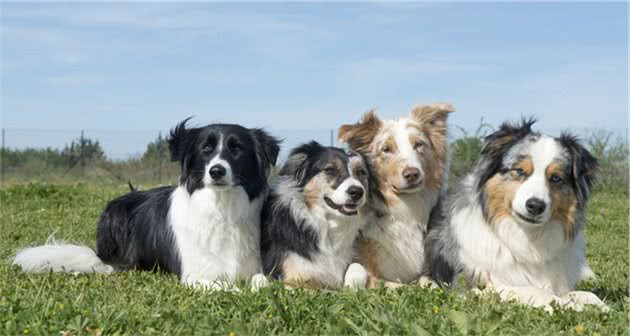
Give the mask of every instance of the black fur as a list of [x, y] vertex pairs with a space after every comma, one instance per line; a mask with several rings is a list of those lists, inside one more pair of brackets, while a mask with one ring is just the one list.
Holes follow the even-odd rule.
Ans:
[[[264, 272], [275, 278], [282, 278], [281, 265], [288, 253], [296, 253], [309, 261], [319, 250], [319, 233], [308, 225], [304, 225], [305, 218], [295, 218], [289, 205], [286, 201], [282, 201], [276, 190], [272, 190], [272, 193], [264, 205], [261, 217], [261, 249]], [[322, 171], [331, 158], [335, 157], [348, 164], [349, 156], [360, 155], [367, 162], [364, 156], [355, 152], [348, 153], [339, 148], [323, 146], [313, 140], [312, 142], [299, 146], [291, 151], [289, 157], [279, 173], [281, 183], [288, 183], [287, 179], [293, 182], [299, 193], [303, 192], [303, 188], [308, 184], [311, 179]], [[372, 184], [371, 179], [373, 175], [368, 164], [367, 188], [366, 192], [368, 203], [371, 197], [379, 196], [371, 196]], [[350, 174], [346, 171], [340, 171], [332, 188], [337, 188]], [[380, 193], [380, 200], [384, 197]]]
[[[457, 203], [461, 196], [468, 193], [461, 184], [454, 188], [445, 196], [441, 198], [438, 204], [432, 211], [427, 234], [425, 238], [425, 262], [422, 273], [438, 283], [439, 285], [444, 286], [453, 284], [457, 276], [462, 273], [463, 267], [455, 262], [458, 258], [454, 255], [459, 249], [457, 242], [453, 239], [454, 235], [449, 224], [451, 214], [461, 205]], [[503, 161], [505, 156], [513, 146], [526, 137], [535, 134], [531, 129], [536, 120], [532, 118], [523, 118], [519, 124], [506, 122], [500, 125], [499, 129], [486, 137], [481, 151], [480, 158], [474, 168], [478, 176], [474, 187], [478, 193], [480, 205], [485, 218], [487, 219], [486, 196], [483, 189], [488, 180], [498, 173], [503, 173], [502, 168]]]
[[[505, 173], [502, 169], [503, 161], [505, 156], [515, 144], [530, 135], [534, 141], [539, 133], [532, 132], [531, 127], [535, 121], [531, 119], [524, 119], [519, 125], [504, 123], [499, 130], [486, 138], [480, 159], [471, 174], [477, 177], [476, 184], [470, 187], [460, 182], [458, 186], [451, 190], [431, 214], [428, 234], [425, 239], [425, 258], [426, 262], [423, 269], [423, 275], [427, 276], [441, 285], [453, 285], [459, 276], [463, 275], [464, 268], [459, 263], [458, 254], [460, 250], [451, 225], [451, 214], [455, 213], [469, 202], [478, 201], [487, 222], [486, 196], [483, 190], [488, 180], [497, 173]], [[579, 207], [583, 209], [586, 205], [598, 172], [598, 162], [580, 143], [574, 135], [564, 132], [556, 140], [566, 151], [570, 163], [566, 171], [567, 182], [573, 187], [578, 199]], [[474, 278], [468, 278], [468, 285], [473, 284]]]
[[421, 274], [430, 278], [441, 286], [447, 286], [453, 283], [456, 276], [462, 272], [463, 268], [454, 261], [457, 259], [446, 256], [460, 250], [457, 242], [451, 238], [453, 234], [449, 225], [447, 224], [450, 219], [450, 215], [457, 206], [451, 201], [455, 198], [451, 196], [459, 194], [462, 191], [457, 188], [450, 191], [447, 195], [443, 195], [431, 212], [428, 229], [428, 233], [425, 237], [425, 260]]
[[[181, 270], [177, 247], [168, 220], [168, 214], [171, 204], [170, 198], [176, 187], [170, 186], [157, 188], [146, 191], [138, 191], [130, 184], [131, 192], [108, 203], [102, 214], [97, 226], [97, 255], [102, 261], [119, 269], [132, 269], [151, 270], [157, 267], [162, 270], [180, 275]], [[279, 152], [279, 141], [260, 129], [247, 129], [237, 125], [218, 124], [195, 128], [187, 128], [187, 118], [171, 130], [169, 142], [169, 148], [172, 160], [180, 162], [181, 170], [180, 184], [185, 186], [189, 193], [204, 187], [203, 178], [207, 164], [217, 155], [229, 163], [233, 175], [234, 185], [243, 187], [250, 200], [265, 194], [267, 187], [267, 173], [276, 160]], [[224, 150], [219, 154], [216, 148], [222, 135]]]
[[279, 206], [277, 195], [273, 194], [266, 200], [261, 216], [261, 251], [262, 255], [263, 271], [276, 279], [281, 278], [282, 274], [279, 266], [288, 252], [296, 253], [305, 258], [311, 261], [311, 256], [319, 251], [318, 243], [319, 237], [318, 233], [311, 228], [303, 224], [304, 220], [297, 222], [291, 214], [291, 209], [287, 207]]
[[481, 156], [487, 165], [480, 175], [477, 185], [478, 190], [482, 189], [486, 182], [500, 170], [504, 155], [517, 143], [522, 139], [532, 133], [531, 128], [536, 121], [533, 117], [522, 119], [521, 124], [515, 124], [506, 122], [501, 125], [498, 130], [486, 137], [481, 152]]
[[128, 180], [128, 184], [130, 191], [130, 192], [134, 192], [138, 191], [138, 189], [132, 185], [133, 184], [129, 181]]
[[563, 147], [566, 148], [570, 155], [571, 164], [571, 168], [567, 175], [569, 176], [576, 195], [578, 196], [578, 202], [581, 207], [585, 206], [587, 202], [599, 172], [599, 164], [596, 158], [585, 148], [581, 144], [577, 137], [572, 134], [564, 131], [558, 139], [558, 140]]
[[[247, 129], [237, 125], [225, 124], [216, 124], [199, 128], [187, 128], [186, 124], [189, 119], [185, 119], [171, 131], [169, 142], [169, 148], [171, 152], [171, 160], [180, 161], [182, 174], [179, 182], [185, 184], [190, 192], [203, 187], [203, 177], [205, 173], [205, 166], [217, 153], [218, 147], [223, 146], [226, 150], [221, 151], [220, 158], [228, 162], [232, 168], [234, 183], [243, 187], [251, 200], [261, 194], [267, 185], [267, 172], [276, 161], [279, 151], [279, 141], [260, 129]], [[223, 135], [222, 142], [220, 145], [221, 135]]]
[[102, 214], [97, 225], [97, 232], [96, 249], [97, 255], [102, 261], [119, 269], [127, 269], [134, 268], [142, 270], [153, 270], [156, 266], [165, 271], [180, 274], [179, 257], [175, 248], [172, 233], [167, 220], [167, 216], [169, 208], [169, 198], [175, 187], [168, 186], [144, 191], [135, 191], [109, 202]]

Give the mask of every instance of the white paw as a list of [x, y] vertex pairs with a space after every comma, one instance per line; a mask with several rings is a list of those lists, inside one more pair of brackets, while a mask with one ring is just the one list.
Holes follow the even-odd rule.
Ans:
[[610, 311], [610, 308], [600, 299], [593, 293], [585, 291], [573, 291], [566, 294], [562, 297], [562, 304], [569, 308], [579, 311], [583, 310], [583, 305], [594, 305], [600, 308], [601, 311], [605, 313]]
[[265, 275], [261, 273], [256, 273], [258, 274], [253, 275], [251, 279], [251, 290], [256, 291], [269, 285], [269, 282]]
[[368, 274], [364, 267], [357, 263], [352, 263], [348, 268], [345, 275], [344, 280], [344, 286], [353, 289], [366, 288], [368, 279]]
[[484, 296], [487, 292], [476, 287], [471, 290], [472, 294], [473, 294], [477, 296]]
[[419, 278], [417, 282], [418, 285], [424, 288], [428, 288], [435, 289], [439, 288], [439, 287], [436, 282], [435, 282], [428, 277], [424, 276], [423, 276]]
[[552, 312], [553, 310], [551, 306], [552, 302], [562, 302], [561, 298], [548, 291], [547, 290], [535, 287], [498, 287], [493, 290], [497, 291], [500, 297], [504, 301], [510, 301], [514, 300], [520, 303], [534, 307], [541, 308], [548, 312]]

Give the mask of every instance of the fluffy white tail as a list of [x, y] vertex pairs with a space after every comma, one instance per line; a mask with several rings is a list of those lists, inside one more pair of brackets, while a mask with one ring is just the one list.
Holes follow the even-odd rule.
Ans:
[[52, 241], [48, 241], [45, 245], [23, 249], [18, 252], [13, 260], [13, 264], [21, 266], [22, 270], [26, 272], [47, 272], [51, 271], [56, 272], [79, 273], [112, 273], [115, 268], [102, 262], [97, 256], [94, 250], [86, 246], [82, 246]]

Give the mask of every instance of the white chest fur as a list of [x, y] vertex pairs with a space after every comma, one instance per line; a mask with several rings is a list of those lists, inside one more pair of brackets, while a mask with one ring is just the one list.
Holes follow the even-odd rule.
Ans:
[[530, 286], [549, 290], [559, 296], [574, 289], [577, 281], [585, 275], [591, 272], [586, 263], [584, 252], [584, 240], [583, 233], [579, 232], [573, 241], [565, 239], [560, 223], [554, 222], [547, 223], [542, 227], [530, 230], [524, 228], [510, 219], [505, 219], [492, 228], [485, 222], [480, 207], [464, 208], [452, 216], [452, 223], [455, 235], [461, 249], [458, 256], [468, 275], [472, 276], [480, 285], [507, 286]]
[[319, 237], [318, 247], [318, 251], [312, 254], [310, 260], [293, 253], [288, 258], [292, 266], [302, 272], [309, 278], [317, 279], [321, 284], [327, 287], [340, 287], [343, 283], [345, 273], [354, 255], [353, 245], [360, 229], [364, 224], [366, 219], [359, 215], [350, 217], [327, 219], [310, 217], [305, 224], [317, 229]]
[[259, 197], [250, 202], [244, 190], [240, 187], [223, 190], [216, 190], [208, 188], [198, 190], [190, 194], [181, 185], [172, 193], [169, 214], [169, 221], [174, 235], [175, 245], [179, 252], [181, 269], [181, 281], [188, 284], [231, 281], [238, 279], [248, 279], [262, 269], [259, 251], [259, 218], [263, 197]]
[[375, 243], [378, 270], [385, 280], [407, 283], [418, 279], [420, 274], [424, 258], [424, 236], [426, 232], [429, 218], [432, 209], [437, 202], [438, 193], [422, 192], [410, 195], [401, 195], [399, 204], [389, 209], [390, 213], [382, 218], [378, 218], [376, 223], [369, 225], [363, 233], [364, 237]]

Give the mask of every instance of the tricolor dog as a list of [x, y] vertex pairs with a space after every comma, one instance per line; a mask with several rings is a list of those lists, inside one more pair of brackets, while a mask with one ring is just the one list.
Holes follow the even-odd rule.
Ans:
[[551, 137], [531, 130], [534, 120], [526, 120], [518, 124], [506, 123], [485, 139], [480, 159], [472, 171], [446, 198], [432, 218], [426, 245], [425, 275], [440, 283], [452, 284], [462, 277], [473, 287], [483, 287], [498, 292], [503, 299], [515, 299], [520, 302], [550, 309], [552, 302], [579, 310], [586, 304], [595, 304], [606, 310], [604, 303], [593, 292], [575, 291], [577, 280], [594, 275], [586, 262], [584, 228], [586, 221], [586, 207], [598, 169], [598, 161], [570, 134], [564, 133], [558, 137]]
[[315, 142], [311, 142], [295, 148], [279, 173], [278, 182], [265, 205], [262, 216], [262, 241], [261, 245], [264, 270], [274, 278], [282, 280], [286, 285], [313, 288], [337, 288], [345, 285], [353, 287], [366, 287], [367, 274], [364, 268], [357, 264], [350, 265], [354, 255], [354, 243], [360, 230], [366, 222], [378, 197], [375, 179], [372, 175], [369, 164], [361, 154], [332, 147], [325, 147]]
[[268, 175], [278, 156], [280, 142], [260, 129], [248, 129], [238, 125], [218, 124], [192, 128], [188, 128], [185, 120], [170, 132], [169, 147], [171, 160], [180, 162], [181, 177], [178, 185], [162, 187], [144, 191], [133, 191], [108, 203], [97, 225], [96, 251], [84, 246], [65, 244], [48, 244], [19, 251], [13, 261], [27, 271], [101, 272], [106, 273], [130, 269], [149, 270], [158, 269], [177, 274], [183, 284], [208, 288], [224, 288], [237, 279], [249, 280], [252, 276], [262, 271], [259, 245], [260, 239], [260, 215], [263, 203], [268, 195]]
[[358, 242], [358, 261], [367, 268], [370, 275], [369, 287], [373, 287], [376, 279], [385, 279], [390, 286], [394, 283], [408, 283], [419, 279], [424, 261], [424, 239], [428, 225], [430, 213], [437, 203], [445, 182], [448, 144], [446, 119], [449, 114], [455, 109], [449, 104], [433, 104], [415, 107], [408, 116], [392, 120], [381, 120], [371, 111], [365, 114], [359, 123], [342, 126], [339, 130], [339, 140], [348, 144], [351, 149], [364, 153], [372, 161], [379, 183], [379, 190], [384, 196], [384, 212], [372, 218], [372, 222], [363, 230]]

